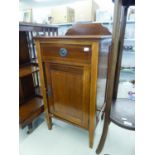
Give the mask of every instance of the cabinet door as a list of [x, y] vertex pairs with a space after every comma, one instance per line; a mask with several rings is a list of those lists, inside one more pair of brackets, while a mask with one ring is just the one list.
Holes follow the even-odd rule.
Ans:
[[76, 66], [61, 64], [45, 63], [46, 76], [47, 82], [48, 96], [49, 112], [60, 118], [68, 121], [78, 125], [84, 128], [88, 128], [88, 122], [89, 102], [89, 94], [90, 90], [89, 86], [90, 82], [90, 71], [89, 67], [83, 66]]

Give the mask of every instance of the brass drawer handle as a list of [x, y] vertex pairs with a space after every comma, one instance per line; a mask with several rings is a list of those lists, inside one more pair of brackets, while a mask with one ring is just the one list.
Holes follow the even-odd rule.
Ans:
[[59, 53], [60, 56], [62, 57], [66, 57], [68, 53], [68, 51], [64, 48], [60, 48]]

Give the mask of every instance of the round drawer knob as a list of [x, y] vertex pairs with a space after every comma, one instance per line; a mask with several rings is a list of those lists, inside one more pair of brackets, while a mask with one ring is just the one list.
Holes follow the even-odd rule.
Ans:
[[63, 57], [67, 56], [68, 52], [65, 48], [60, 48], [59, 53], [61, 57]]

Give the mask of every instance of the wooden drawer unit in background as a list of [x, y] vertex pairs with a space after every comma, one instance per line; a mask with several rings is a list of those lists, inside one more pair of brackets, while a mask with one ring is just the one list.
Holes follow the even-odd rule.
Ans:
[[58, 33], [58, 27], [53, 26], [49, 25], [37, 24], [21, 22], [19, 24], [19, 104], [19, 123], [21, 128], [23, 128], [28, 125], [28, 133], [32, 132], [34, 128], [33, 127], [33, 123], [44, 111], [44, 107], [42, 97], [42, 93], [40, 87], [39, 77], [38, 74], [39, 70], [37, 60], [34, 41], [33, 40], [33, 35], [38, 35], [42, 34], [46, 35], [48, 33], [49, 37], [52, 33], [52, 35], [57, 35]]
[[[35, 40], [37, 53], [38, 57], [40, 74], [41, 84], [43, 95], [46, 118], [48, 123], [48, 127], [51, 128], [52, 126], [51, 118], [55, 117], [68, 122], [85, 129], [89, 130], [89, 144], [91, 148], [93, 145], [94, 130], [96, 125], [97, 84], [98, 78], [105, 78], [105, 75], [100, 76], [98, 70], [100, 70], [99, 66], [103, 67], [103, 61], [108, 55], [108, 50], [104, 55], [104, 49], [101, 48], [101, 44], [104, 44], [104, 40], [109, 39], [111, 36], [65, 36], [61, 37], [36, 37]], [[106, 61], [105, 63], [105, 71], [107, 68]], [[102, 74], [107, 72], [103, 71]], [[100, 63], [100, 59], [102, 60]], [[98, 64], [102, 63], [102, 65]]]

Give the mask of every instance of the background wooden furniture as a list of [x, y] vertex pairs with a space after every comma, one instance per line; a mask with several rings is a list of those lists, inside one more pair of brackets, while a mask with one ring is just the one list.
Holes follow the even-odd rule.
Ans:
[[[89, 131], [89, 146], [92, 147], [93, 145], [94, 131], [96, 124], [96, 107], [97, 93], [98, 91], [97, 86], [97, 82], [101, 80], [106, 78], [107, 60], [108, 54], [108, 50], [107, 46], [109, 46], [106, 41], [110, 39], [110, 36], [88, 35], [79, 36], [75, 35], [73, 36], [51, 37], [36, 37], [35, 39], [37, 47], [37, 52], [39, 64], [40, 72], [41, 83], [45, 107], [46, 117], [48, 124], [49, 129], [52, 127], [51, 118], [54, 117], [64, 120]], [[101, 64], [105, 64], [105, 69]], [[107, 34], [110, 35], [109, 31]], [[100, 70], [105, 70], [101, 72]], [[101, 102], [104, 104], [104, 101]], [[105, 31], [103, 27], [104, 33]]]
[[36, 75], [37, 77], [38, 68], [37, 64], [35, 64], [31, 63], [30, 58], [28, 45], [27, 40], [27, 36], [26, 32], [19, 32], [19, 61], [20, 65], [19, 72], [19, 103], [20, 101], [19, 110], [19, 121], [20, 125], [23, 129], [27, 124], [29, 128], [29, 132], [33, 131], [32, 130], [32, 122], [39, 114], [43, 112], [43, 104], [41, 96], [41, 94], [37, 94], [36, 90], [34, 89], [38, 89], [39, 85], [39, 83], [38, 82], [36, 86], [34, 82]]
[[[44, 27], [40, 25], [36, 25], [23, 23], [20, 23], [19, 26], [19, 77], [19, 101], [20, 105], [19, 106], [19, 119], [20, 127], [23, 128], [28, 125], [28, 133], [32, 132], [32, 124], [33, 120], [37, 118], [44, 110], [41, 91], [40, 86], [38, 72], [39, 71], [35, 49], [33, 39], [33, 30], [34, 32], [38, 31], [37, 32], [43, 31], [44, 33], [48, 31], [48, 34], [50, 34], [52, 27], [48, 27], [46, 26]], [[55, 32], [55, 28], [54, 26], [54, 30], [52, 32], [56, 33], [57, 35], [57, 28]]]
[[[107, 86], [106, 97], [105, 102], [106, 102], [105, 106], [104, 115], [104, 122], [102, 135], [98, 146], [95, 153], [99, 154], [102, 150], [104, 146], [106, 138], [108, 132], [108, 128], [111, 121], [120, 126], [127, 129], [133, 130], [135, 129], [134, 110], [134, 101], [132, 101], [121, 99], [117, 99], [118, 79], [119, 79], [122, 56], [123, 47], [125, 30], [127, 13], [128, 7], [135, 4], [135, 0], [126, 1], [128, 0], [116, 0], [115, 2], [114, 15], [114, 21], [112, 37], [112, 47], [110, 52], [109, 63], [112, 65], [108, 65]], [[131, 124], [127, 123], [126, 123], [122, 120], [122, 116], [126, 116], [127, 119], [130, 120]], [[127, 110], [124, 110], [128, 108], [132, 108]]]
[[38, 34], [36, 35], [40, 35], [39, 32], [43, 32], [43, 35], [47, 35], [45, 34], [48, 33], [48, 37], [49, 35], [50, 37], [52, 32], [52, 36], [57, 36], [58, 34], [58, 27], [56, 26], [45, 24], [31, 23], [23, 22], [19, 22], [19, 27], [20, 31], [35, 32]]

